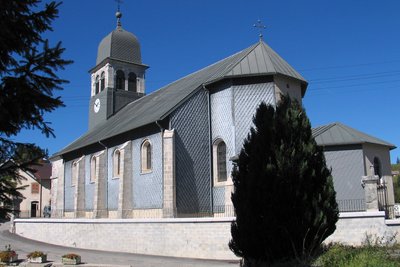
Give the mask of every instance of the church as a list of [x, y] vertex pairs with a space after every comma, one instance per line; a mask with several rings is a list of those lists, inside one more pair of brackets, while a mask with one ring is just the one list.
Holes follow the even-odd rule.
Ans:
[[[261, 101], [276, 106], [282, 94], [287, 94], [301, 102], [306, 92], [308, 83], [302, 76], [261, 39], [256, 43], [239, 52], [175, 81], [156, 91], [146, 95], [145, 79], [148, 66], [142, 62], [140, 43], [136, 36], [122, 27], [121, 13], [117, 12], [117, 27], [100, 42], [95, 65], [91, 70], [91, 94], [89, 106], [89, 130], [52, 157], [52, 216], [70, 218], [165, 218], [210, 216], [215, 217], [229, 217], [234, 215], [230, 197], [233, 187], [231, 176], [233, 160], [239, 153], [252, 124], [252, 118]], [[389, 151], [393, 145], [340, 124], [334, 124], [314, 129], [314, 134], [318, 143], [324, 147], [328, 165], [333, 168], [335, 188], [345, 191], [338, 193], [339, 206], [345, 208], [350, 205], [353, 210], [354, 203], [345, 201], [357, 199], [357, 209], [365, 211], [364, 194], [360, 181], [362, 176], [370, 174], [370, 164], [380, 169], [380, 175], [391, 179]], [[350, 172], [343, 169], [343, 164], [348, 164]], [[377, 150], [380, 158], [375, 155]]]

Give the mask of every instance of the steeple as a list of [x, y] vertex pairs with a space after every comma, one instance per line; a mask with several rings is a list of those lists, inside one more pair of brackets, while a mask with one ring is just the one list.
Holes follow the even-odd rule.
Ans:
[[90, 70], [92, 83], [89, 116], [89, 127], [90, 129], [112, 116], [129, 103], [141, 97], [145, 94], [145, 72], [148, 66], [142, 64], [140, 44], [138, 38], [132, 33], [127, 31], [122, 28], [121, 19], [122, 15], [119, 5], [122, 0], [115, 0], [118, 4], [118, 8], [115, 15], [117, 20], [117, 27], [102, 40], [99, 45], [96, 62], [96, 66]]

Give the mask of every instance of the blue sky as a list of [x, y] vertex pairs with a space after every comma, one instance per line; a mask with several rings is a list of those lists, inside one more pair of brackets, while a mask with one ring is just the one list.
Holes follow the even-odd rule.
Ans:
[[[268, 1], [264, 0], [205, 0], [199, 1], [125, 0], [121, 6], [123, 28], [134, 33], [140, 39], [143, 63], [150, 66], [146, 75], [146, 91], [149, 93], [175, 80], [248, 47], [258, 41], [258, 32], [252, 26], [259, 18], [268, 27], [264, 32], [264, 40], [308, 80], [309, 84], [303, 103], [313, 127], [337, 121], [394, 144], [400, 147], [400, 126], [398, 117], [400, 97], [400, 21], [398, 13], [400, 9], [400, 1], [388, 0], [379, 3], [371, 0], [344, 1], [312, 0], [301, 1], [295, 0]], [[60, 9], [60, 17], [53, 23], [54, 31], [46, 34], [52, 43], [60, 40], [66, 49], [65, 58], [75, 60], [74, 64], [59, 73], [61, 77], [70, 81], [62, 92], [57, 92], [67, 105], [46, 116], [46, 120], [51, 122], [57, 138], [47, 138], [36, 131], [23, 131], [15, 138], [20, 141], [36, 143], [53, 154], [73, 141], [87, 130], [90, 90], [90, 77], [88, 70], [95, 66], [98, 43], [116, 27], [115, 11], [117, 4], [112, 0], [65, 0]], [[391, 151], [391, 162], [400, 156], [400, 148]]]

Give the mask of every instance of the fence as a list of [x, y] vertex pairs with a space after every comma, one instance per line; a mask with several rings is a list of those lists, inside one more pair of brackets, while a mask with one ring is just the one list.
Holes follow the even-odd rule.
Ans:
[[[214, 205], [212, 211], [210, 207], [202, 207], [195, 209], [184, 208], [171, 210], [167, 209], [141, 209], [123, 210], [121, 213], [123, 218], [161, 218], [165, 217], [188, 218], [217, 217], [235, 217], [235, 211], [233, 205]], [[98, 218], [116, 218], [120, 216], [118, 210], [112, 209], [97, 210], [89, 209], [80, 210], [76, 211], [71, 209], [55, 210], [51, 211], [51, 217], [59, 218], [66, 217]], [[337, 200], [339, 212], [361, 212], [366, 210], [365, 199], [340, 199], [342, 200]], [[31, 214], [29, 210], [25, 211], [18, 211], [14, 213], [17, 218], [30, 218]], [[394, 208], [395, 207], [381, 204], [380, 207], [386, 208], [388, 216], [394, 216]], [[38, 213], [35, 217], [39, 217]]]

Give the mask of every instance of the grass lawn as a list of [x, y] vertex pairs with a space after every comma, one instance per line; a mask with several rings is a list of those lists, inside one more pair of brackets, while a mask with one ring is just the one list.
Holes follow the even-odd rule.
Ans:
[[320, 256], [317, 259], [312, 266], [329, 267], [395, 267], [400, 266], [400, 260], [399, 256], [400, 250], [400, 246], [388, 247], [371, 246], [357, 247], [348, 246], [340, 245], [336, 244], [336, 245], [331, 246]]

